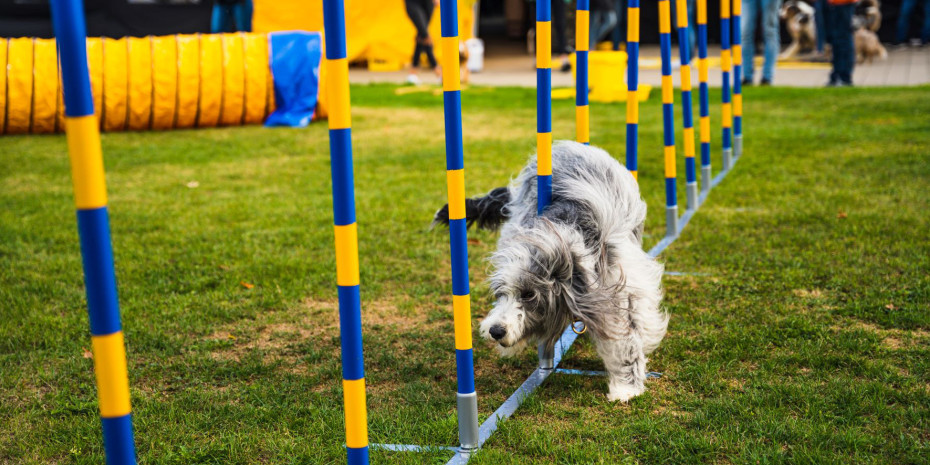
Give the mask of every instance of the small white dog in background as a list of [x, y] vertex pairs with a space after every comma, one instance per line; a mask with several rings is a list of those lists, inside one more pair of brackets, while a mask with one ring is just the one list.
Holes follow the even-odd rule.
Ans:
[[[566, 327], [576, 321], [584, 322], [609, 375], [609, 400], [625, 402], [645, 391], [647, 354], [656, 349], [666, 333], [669, 316], [661, 310], [663, 266], [642, 250], [642, 234], [647, 209], [632, 174], [603, 150], [573, 142], [560, 142], [553, 146], [552, 202], [541, 214], [537, 215], [536, 156], [530, 160], [510, 186], [495, 189], [485, 196], [466, 200], [466, 215], [469, 225], [477, 224], [479, 228], [501, 230], [498, 248], [490, 259], [495, 269], [490, 279], [490, 287], [496, 299], [495, 305], [480, 325], [480, 335], [498, 344], [502, 355], [513, 355], [530, 344], [555, 342]], [[434, 223], [448, 224], [448, 205], [436, 212]]]

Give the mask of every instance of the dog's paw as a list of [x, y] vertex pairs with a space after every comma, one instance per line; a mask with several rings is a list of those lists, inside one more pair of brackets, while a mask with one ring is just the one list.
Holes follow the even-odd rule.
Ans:
[[639, 386], [622, 384], [624, 385], [611, 385], [607, 397], [607, 399], [612, 402], [619, 401], [624, 403], [637, 396], [641, 395], [645, 390], [645, 386]]

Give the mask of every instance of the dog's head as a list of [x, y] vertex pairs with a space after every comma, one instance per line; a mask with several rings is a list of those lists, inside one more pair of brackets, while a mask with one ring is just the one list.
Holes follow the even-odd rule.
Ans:
[[573, 228], [543, 218], [537, 220], [533, 226], [508, 239], [491, 258], [495, 270], [490, 279], [490, 287], [497, 301], [480, 326], [480, 334], [485, 338], [496, 342], [502, 347], [502, 353], [507, 354], [509, 348], [520, 348], [529, 340], [546, 341], [554, 340], [569, 323], [580, 320], [594, 334], [609, 334], [612, 315], [618, 313], [607, 311], [621, 285], [606, 286], [596, 272], [600, 267], [597, 263], [605, 257], [592, 256], [587, 250], [582, 235]]

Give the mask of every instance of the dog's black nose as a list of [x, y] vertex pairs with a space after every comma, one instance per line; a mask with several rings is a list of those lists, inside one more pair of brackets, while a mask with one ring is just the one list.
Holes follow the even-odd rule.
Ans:
[[490, 335], [496, 340], [502, 339], [506, 334], [506, 330], [503, 326], [499, 325], [493, 325], [489, 330]]

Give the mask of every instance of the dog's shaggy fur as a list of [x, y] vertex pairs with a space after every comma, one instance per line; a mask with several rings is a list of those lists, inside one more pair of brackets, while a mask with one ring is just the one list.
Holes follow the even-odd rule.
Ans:
[[814, 50], [816, 45], [816, 36], [818, 32], [815, 25], [815, 8], [803, 0], [787, 0], [781, 7], [779, 14], [791, 38], [791, 44], [779, 55], [779, 59], [789, 59], [803, 52], [808, 52]]
[[[656, 349], [666, 332], [668, 317], [660, 308], [663, 266], [642, 250], [642, 235], [647, 206], [640, 196], [637, 182], [629, 172], [603, 150], [572, 142], [559, 142], [552, 149], [553, 170], [552, 203], [537, 216], [536, 160], [533, 156], [510, 186], [494, 189], [488, 196], [466, 200], [468, 222], [482, 228], [501, 230], [497, 251], [490, 257], [495, 269], [490, 278], [490, 287], [496, 299], [496, 304], [479, 326], [483, 338], [496, 341], [503, 356], [512, 355], [530, 344], [545, 343], [552, 346], [569, 323], [583, 321], [609, 374], [609, 400], [627, 401], [645, 391], [646, 355]], [[448, 205], [436, 212], [435, 222], [448, 224]]]

